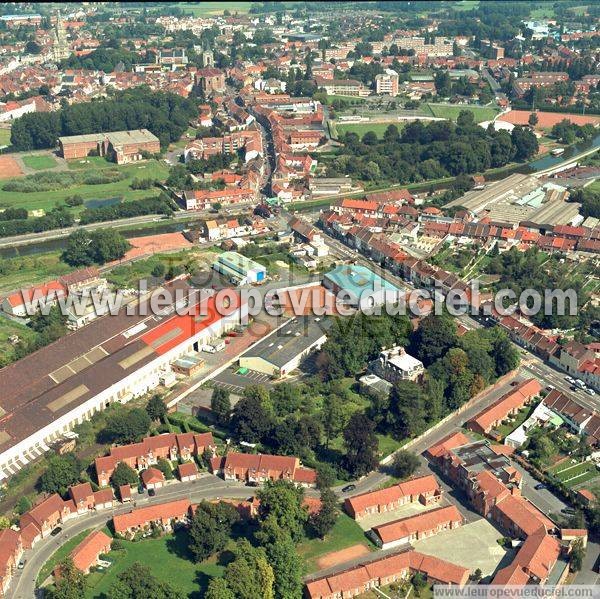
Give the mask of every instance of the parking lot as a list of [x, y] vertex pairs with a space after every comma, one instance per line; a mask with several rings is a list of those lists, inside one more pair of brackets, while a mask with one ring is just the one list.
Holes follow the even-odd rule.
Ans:
[[503, 567], [509, 564], [514, 555], [514, 551], [508, 552], [496, 542], [504, 535], [483, 517], [474, 522], [468, 523], [457, 529], [445, 531], [426, 539], [416, 541], [412, 544], [416, 550], [463, 566], [474, 571], [478, 568], [481, 570], [483, 577], [490, 576], [499, 566]]
[[222, 372], [212, 379], [213, 383], [218, 386], [228, 390], [229, 392], [239, 394], [243, 392], [244, 388], [250, 385], [269, 385], [271, 381], [271, 377], [269, 375], [255, 371], [249, 370], [244, 374], [239, 374], [239, 366], [234, 369], [228, 369]]

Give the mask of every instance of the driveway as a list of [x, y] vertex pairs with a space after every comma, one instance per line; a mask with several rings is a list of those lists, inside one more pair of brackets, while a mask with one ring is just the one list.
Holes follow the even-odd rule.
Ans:
[[226, 389], [232, 393], [241, 394], [248, 385], [259, 385], [270, 386], [271, 378], [269, 375], [255, 371], [248, 371], [248, 373], [243, 375], [238, 373], [239, 371], [236, 366], [236, 370], [228, 369], [222, 372], [212, 379], [214, 384]]

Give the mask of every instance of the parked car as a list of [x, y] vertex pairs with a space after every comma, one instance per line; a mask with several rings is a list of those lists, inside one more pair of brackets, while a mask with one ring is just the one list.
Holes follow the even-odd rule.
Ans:
[[534, 489], [538, 490], [542, 490], [547, 488], [545, 484], [541, 483], [534, 485]]
[[157, 494], [156, 493], [155, 489], [152, 489], [152, 488], [148, 490], [148, 493], [149, 497], [153, 497]]
[[589, 388], [587, 388], [586, 391], [587, 394], [591, 396], [593, 396], [595, 395], [595, 391], [593, 389]]
[[18, 569], [21, 570], [23, 569], [26, 563], [26, 560], [21, 560], [18, 564]]
[[58, 526], [60, 527], [57, 527], [51, 531], [51, 536], [57, 536], [62, 531], [62, 527]]
[[567, 382], [572, 384], [574, 383], [574, 379], [570, 376], [568, 375], [564, 377]]
[[342, 492], [345, 493], [347, 493], [355, 490], [356, 489], [356, 485], [352, 484], [349, 484], [342, 488]]

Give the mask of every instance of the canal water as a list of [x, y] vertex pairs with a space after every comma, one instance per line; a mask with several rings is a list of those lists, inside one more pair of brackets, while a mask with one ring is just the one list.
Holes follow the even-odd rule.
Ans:
[[[21, 256], [27, 256], [56, 251], [61, 251], [66, 247], [67, 238], [61, 238], [15, 247], [0, 248], [0, 258], [9, 258]], [[128, 239], [150, 235], [157, 234], [179, 232], [190, 227], [191, 221], [181, 222], [171, 221], [159, 222], [152, 226], [147, 226], [140, 228], [119, 228], [118, 230]]]

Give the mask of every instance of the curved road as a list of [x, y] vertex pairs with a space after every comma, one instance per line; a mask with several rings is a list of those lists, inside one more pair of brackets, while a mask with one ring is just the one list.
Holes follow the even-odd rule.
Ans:
[[[89, 514], [76, 517], [61, 525], [62, 531], [55, 537], [49, 536], [39, 541], [33, 549], [25, 551], [22, 559], [27, 561], [23, 570], [17, 570], [6, 595], [6, 599], [31, 599], [36, 596], [36, 581], [41, 569], [59, 547], [78, 534], [88, 529], [101, 528], [115, 515], [130, 512], [133, 508], [133, 503], [118, 505], [109, 510], [93, 511]], [[189, 498], [191, 502], [198, 502], [204, 499], [219, 499], [224, 497], [238, 499], [247, 499], [255, 493], [256, 487], [249, 487], [233, 482], [226, 482], [219, 478], [210, 474], [204, 474], [199, 480], [188, 483], [175, 483], [157, 491], [156, 496], [151, 498], [146, 494], [137, 496], [136, 501], [137, 507], [143, 507], [154, 504], [185, 498]]]

